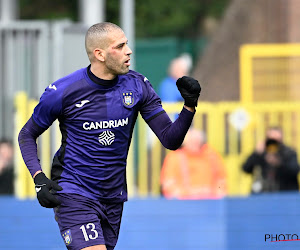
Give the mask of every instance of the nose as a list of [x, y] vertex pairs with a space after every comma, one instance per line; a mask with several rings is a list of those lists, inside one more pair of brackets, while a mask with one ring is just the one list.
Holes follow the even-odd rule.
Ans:
[[131, 55], [132, 53], [132, 51], [128, 45], [126, 45], [126, 55]]

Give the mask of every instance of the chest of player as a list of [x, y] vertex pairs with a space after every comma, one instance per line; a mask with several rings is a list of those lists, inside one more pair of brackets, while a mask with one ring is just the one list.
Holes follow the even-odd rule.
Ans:
[[119, 88], [111, 91], [95, 90], [87, 91], [75, 94], [72, 99], [70, 98], [65, 100], [63, 111], [63, 120], [67, 123], [74, 126], [79, 127], [86, 131], [95, 130], [99, 130], [108, 128], [131, 127], [132, 122], [134, 122], [138, 111], [140, 101], [138, 93], [131, 89]]

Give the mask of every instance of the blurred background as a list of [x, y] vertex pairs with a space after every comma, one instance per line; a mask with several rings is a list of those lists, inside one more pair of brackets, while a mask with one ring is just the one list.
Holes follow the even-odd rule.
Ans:
[[[164, 192], [164, 177], [171, 178], [190, 162], [186, 158], [176, 161], [176, 155], [172, 156], [175, 162], [184, 162], [177, 168], [161, 174], [171, 156], [169, 151], [163, 148], [158, 140], [139, 116], [129, 153], [127, 172], [129, 199], [124, 208], [124, 217], [117, 249], [262, 249], [270, 247], [284, 249], [299, 249], [298, 241], [272, 242], [265, 235], [272, 235], [272, 241], [290, 240], [288, 234], [300, 237], [300, 230], [296, 227], [299, 216], [298, 188], [291, 190], [284, 190], [279, 187], [266, 191], [261, 187], [266, 176], [257, 169], [251, 173], [243, 171], [244, 163], [261, 142], [265, 142], [267, 127], [278, 127], [282, 132], [284, 144], [294, 150], [299, 161], [300, 149], [300, 28], [300, 0], [154, 0], [150, 1], [134, 0], [0, 0], [0, 150], [0, 189], [0, 210], [0, 249], [65, 249], [51, 210], [40, 208], [36, 200], [33, 182], [23, 161], [17, 143], [17, 135], [30, 116], [40, 96], [48, 85], [59, 78], [89, 64], [84, 45], [85, 32], [94, 23], [105, 21], [116, 23], [124, 30], [132, 50], [132, 68], [146, 76], [162, 99], [163, 106], [172, 119], [176, 118], [183, 104], [177, 91], [171, 92], [180, 74], [193, 76], [201, 83], [202, 91], [192, 127], [206, 135], [204, 141], [194, 142], [199, 151], [192, 153], [196, 169], [204, 168], [201, 173], [194, 169], [190, 174], [197, 177], [192, 181], [203, 194], [196, 196], [167, 196]], [[59, 149], [61, 137], [56, 123], [38, 139], [39, 155], [43, 169], [49, 177], [53, 153]], [[202, 144], [209, 145], [222, 160], [222, 178], [217, 180], [215, 168], [208, 163], [210, 154], [203, 160]], [[179, 173], [179, 182], [188, 177]], [[222, 192], [210, 191], [220, 187], [222, 181]], [[298, 165], [294, 177], [298, 183]], [[284, 178], [285, 174], [280, 173], [278, 179]], [[211, 184], [202, 184], [208, 178]]]

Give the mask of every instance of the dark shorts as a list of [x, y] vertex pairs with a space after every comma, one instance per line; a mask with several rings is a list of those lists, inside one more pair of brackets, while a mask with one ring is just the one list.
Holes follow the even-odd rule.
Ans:
[[95, 245], [106, 245], [108, 250], [113, 249], [117, 243], [123, 208], [123, 203], [107, 203], [94, 200], [79, 195], [71, 194], [57, 194], [57, 198], [61, 201], [61, 205], [55, 208], [54, 207], [55, 218], [59, 226], [62, 237], [68, 249], [76, 250]]

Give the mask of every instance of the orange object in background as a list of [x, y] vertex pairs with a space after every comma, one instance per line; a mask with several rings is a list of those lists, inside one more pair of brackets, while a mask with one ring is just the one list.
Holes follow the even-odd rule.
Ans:
[[221, 198], [226, 195], [226, 180], [225, 167], [221, 155], [205, 142], [205, 136], [203, 132], [195, 129], [190, 129], [181, 148], [175, 151], [170, 152], [166, 157], [163, 164], [161, 175], [162, 194], [167, 198], [172, 199], [216, 199]]

